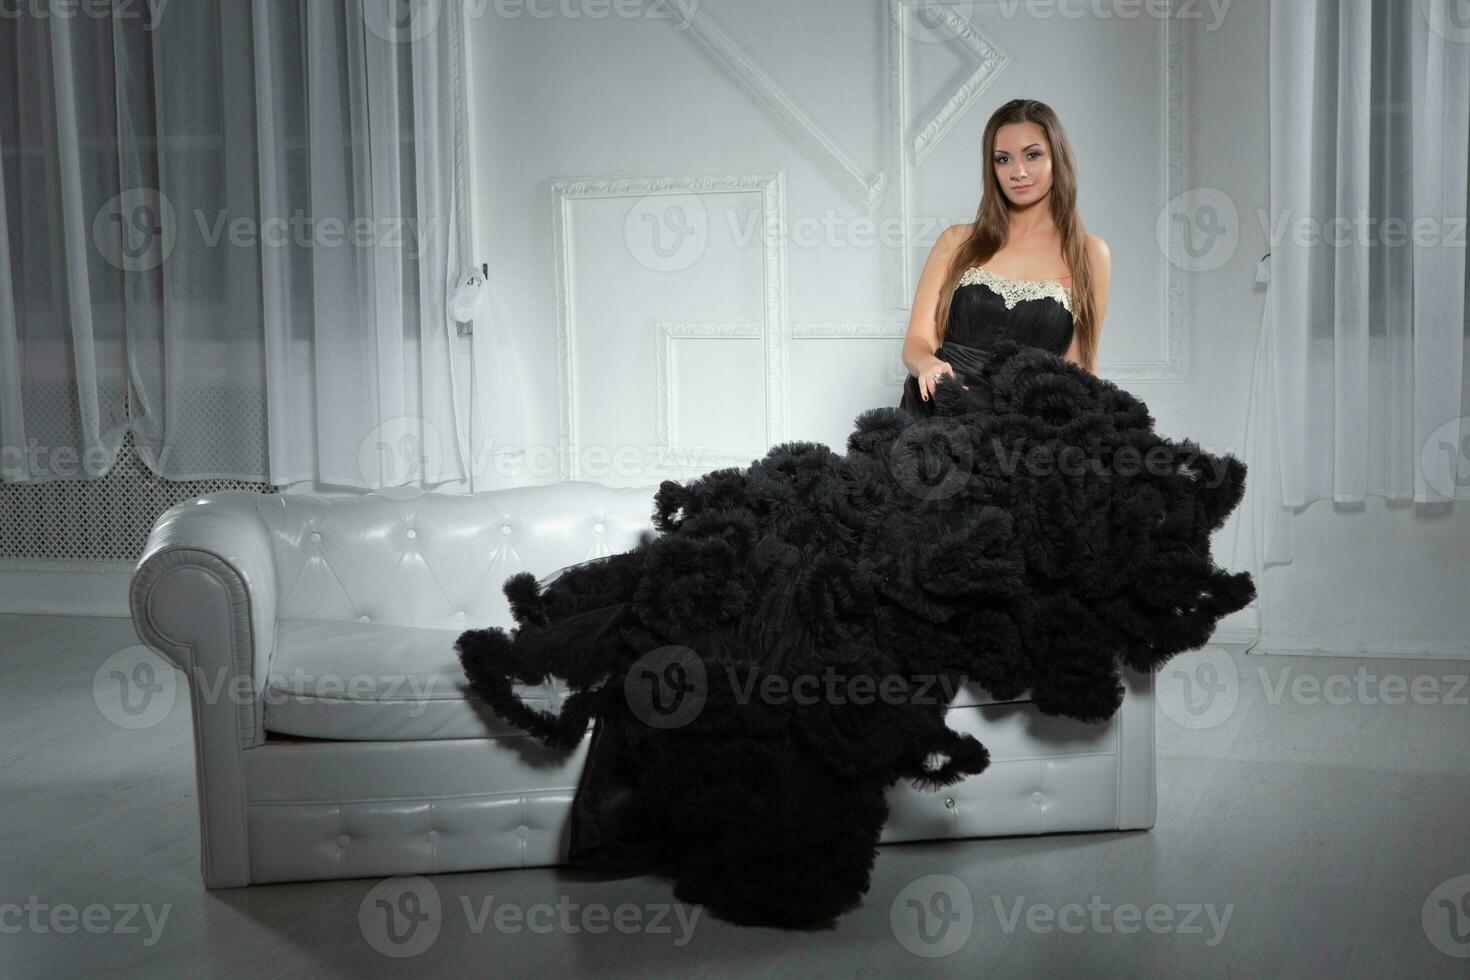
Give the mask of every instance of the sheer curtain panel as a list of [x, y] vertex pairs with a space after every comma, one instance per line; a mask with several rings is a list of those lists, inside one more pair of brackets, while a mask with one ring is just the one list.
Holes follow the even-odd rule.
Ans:
[[[223, 477], [285, 484], [300, 481], [364, 488], [462, 479], [467, 394], [455, 391], [456, 332], [446, 302], [465, 259], [461, 157], [462, 39], [456, 4], [418, 2], [408, 23], [394, 0], [206, 0], [164, 6], [155, 18], [149, 5], [117, 4], [105, 16], [57, 15], [97, 5], [51, 4], [0, 22], [0, 70], [17, 98], [0, 105], [0, 156], [5, 190], [0, 218], [0, 427], [8, 481], [89, 477], [107, 471], [126, 428], [152, 471], [171, 479]], [[16, 453], [30, 442], [89, 454], [97, 466], [68, 473], [38, 452]]]

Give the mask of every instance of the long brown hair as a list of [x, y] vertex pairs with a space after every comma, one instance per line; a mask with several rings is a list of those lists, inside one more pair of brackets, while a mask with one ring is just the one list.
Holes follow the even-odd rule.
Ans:
[[1053, 156], [1052, 186], [1049, 195], [1052, 218], [1060, 233], [1063, 257], [1072, 275], [1071, 287], [1074, 327], [1079, 346], [1081, 363], [1090, 371], [1096, 371], [1097, 330], [1092, 287], [1092, 271], [1085, 228], [1077, 212], [1077, 180], [1075, 163], [1069, 140], [1054, 110], [1048, 104], [1032, 99], [1015, 99], [999, 107], [986, 123], [982, 143], [986, 179], [982, 182], [983, 192], [971, 234], [955, 250], [936, 308], [936, 326], [941, 342], [947, 328], [954, 289], [966, 269], [987, 262], [1006, 243], [1010, 205], [998, 183], [993, 162], [994, 145], [998, 129], [1010, 123], [1033, 122], [1042, 126]]

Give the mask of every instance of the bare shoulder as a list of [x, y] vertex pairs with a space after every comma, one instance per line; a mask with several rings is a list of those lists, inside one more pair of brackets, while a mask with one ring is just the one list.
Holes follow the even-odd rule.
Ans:
[[1096, 235], [1088, 234], [1087, 245], [1094, 269], [1105, 274], [1111, 267], [1111, 259], [1110, 250], [1105, 240]]
[[951, 258], [969, 236], [972, 225], [952, 225], [941, 231], [930, 251], [925, 267], [937, 270], [944, 270]]
[[957, 247], [969, 237], [973, 230], [973, 223], [950, 225], [940, 235], [937, 243], [938, 247], [944, 250], [952, 250]]

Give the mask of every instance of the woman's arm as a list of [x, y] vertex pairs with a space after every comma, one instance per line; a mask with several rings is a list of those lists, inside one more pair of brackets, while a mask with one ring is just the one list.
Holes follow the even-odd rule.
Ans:
[[901, 358], [908, 372], [915, 377], [920, 377], [941, 361], [933, 354], [940, 343], [935, 318], [940, 293], [954, 250], [963, 240], [966, 228], [957, 224], [948, 228], [940, 234], [926, 261], [917, 286], [907, 333], [902, 347]]
[[[1106, 311], [1110, 287], [1111, 261], [1109, 248], [1104, 240], [1094, 235], [1089, 235], [1088, 245], [1090, 250], [1094, 287], [1094, 301], [1095, 319], [1099, 337]], [[1063, 356], [1067, 360], [1095, 374], [1097, 368], [1082, 364], [1079, 337], [1074, 333], [1073, 341]]]

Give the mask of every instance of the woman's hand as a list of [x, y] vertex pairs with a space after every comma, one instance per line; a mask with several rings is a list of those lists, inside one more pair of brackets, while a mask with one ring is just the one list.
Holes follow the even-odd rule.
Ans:
[[949, 363], [937, 358], [917, 376], [917, 382], [923, 400], [928, 401], [941, 377], [946, 374], [958, 380], [953, 368]]

